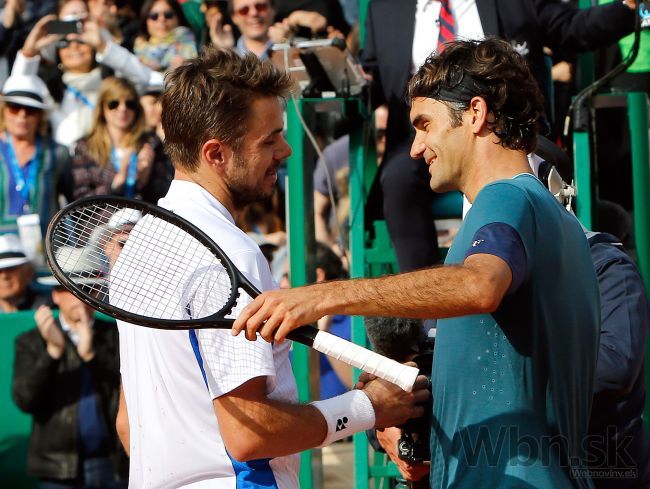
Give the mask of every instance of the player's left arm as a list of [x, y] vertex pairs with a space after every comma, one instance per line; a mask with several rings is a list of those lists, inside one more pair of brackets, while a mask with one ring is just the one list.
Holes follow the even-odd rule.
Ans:
[[228, 453], [235, 459], [240, 461], [281, 456], [299, 452], [319, 445], [327, 433], [327, 423], [315, 407], [268, 399], [266, 377], [256, 377], [228, 393], [214, 399], [213, 402], [221, 434]]
[[268, 341], [282, 341], [290, 331], [302, 325], [311, 323], [328, 314], [345, 314], [349, 315], [424, 318], [442, 318], [491, 313], [499, 307], [505, 295], [514, 292], [527, 279], [531, 262], [526, 258], [534, 245], [534, 217], [531, 205], [524, 191], [506, 183], [492, 185], [481, 193], [475, 204], [481, 211], [468, 218], [465, 225], [473, 238], [462, 263], [377, 278], [334, 281], [298, 288], [267, 292], [255, 298], [239, 315], [231, 331], [236, 335], [245, 330], [247, 340], [254, 340], [257, 333]]
[[259, 296], [242, 311], [233, 326], [233, 335], [245, 330], [248, 340], [254, 340], [257, 332], [268, 341], [282, 341], [290, 331], [302, 325], [311, 323], [328, 314], [339, 314], [373, 316], [391, 316], [421, 318], [441, 318], [494, 312], [512, 283], [511, 272], [507, 264], [499, 257], [487, 254], [469, 256], [462, 265], [445, 266], [374, 279], [360, 279], [328, 282], [310, 286], [266, 292]]
[[392, 383], [379, 379], [375, 379], [365, 384], [362, 390], [354, 390], [328, 400], [306, 405], [268, 398], [266, 377], [253, 378], [227, 393], [215, 398], [213, 402], [222, 438], [229, 454], [237, 460], [242, 461], [283, 456], [314, 448], [373, 427], [380, 428], [398, 425], [413, 417], [418, 417], [424, 414], [423, 402], [430, 397], [429, 384], [425, 376], [419, 376], [413, 391], [408, 393]]

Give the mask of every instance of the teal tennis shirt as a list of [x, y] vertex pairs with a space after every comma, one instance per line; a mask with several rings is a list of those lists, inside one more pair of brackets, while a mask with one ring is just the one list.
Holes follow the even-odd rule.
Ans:
[[583, 444], [586, 443], [600, 328], [598, 287], [586, 238], [576, 218], [567, 212], [533, 175], [521, 174], [512, 179], [493, 182], [480, 191], [447, 256], [446, 265], [461, 264], [479, 229], [490, 223], [503, 223], [513, 228], [521, 239], [526, 255], [525, 277], [521, 285], [505, 298], [495, 313], [443, 319], [438, 322], [432, 377], [433, 409], [431, 445], [431, 488], [548, 488], [591, 487], [591, 483], [582, 470], [585, 466]]

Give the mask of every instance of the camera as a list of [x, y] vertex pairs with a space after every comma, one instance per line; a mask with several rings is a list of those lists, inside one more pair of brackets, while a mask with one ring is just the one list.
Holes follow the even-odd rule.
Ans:
[[83, 30], [83, 25], [80, 20], [74, 19], [76, 20], [52, 20], [46, 24], [46, 29], [48, 34], [58, 34], [62, 35], [73, 34], [80, 34]]
[[[433, 400], [431, 396], [424, 406], [424, 410], [425, 414], [421, 417], [408, 420], [405, 424], [401, 426], [402, 433], [397, 445], [399, 459], [413, 463], [424, 462], [430, 460], [430, 438], [432, 407]], [[426, 375], [430, 380], [434, 343], [432, 338], [427, 341], [427, 349], [412, 359], [417, 365], [421, 374]]]

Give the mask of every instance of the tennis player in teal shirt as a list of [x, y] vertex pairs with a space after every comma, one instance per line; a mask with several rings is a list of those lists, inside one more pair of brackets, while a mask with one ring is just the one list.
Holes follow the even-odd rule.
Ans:
[[[433, 370], [434, 422], [432, 437], [432, 476], [437, 477], [433, 487], [445, 487], [453, 482], [455, 487], [524, 487], [547, 488], [575, 487], [570, 477], [579, 477], [584, 466], [584, 442], [586, 438], [599, 331], [598, 290], [593, 281], [594, 273], [584, 233], [575, 218], [565, 210], [534, 175], [525, 173], [506, 180], [499, 180], [484, 187], [479, 193], [447, 255], [446, 264], [462, 263], [470, 254], [484, 253], [498, 256], [508, 263], [513, 273], [513, 281], [499, 308], [493, 314], [479, 314], [439, 320]], [[576, 458], [569, 468], [569, 453]], [[582, 294], [571, 293], [578, 286]], [[572, 301], [573, 307], [562, 307]]]
[[535, 149], [537, 125], [543, 111], [542, 97], [524, 59], [504, 40], [488, 39], [481, 41], [457, 41], [446, 44], [443, 53], [431, 55], [409, 82], [410, 120], [416, 131], [410, 156], [424, 159], [433, 191], [461, 190], [473, 205], [450, 250], [445, 265], [379, 278], [323, 283], [289, 290], [265, 292], [246, 307], [233, 326], [233, 333], [245, 330], [249, 340], [258, 332], [266, 340], [282, 341], [290, 330], [330, 313], [439, 319], [431, 382], [433, 401], [430, 483], [432, 488], [593, 488], [587, 467], [588, 425], [594, 382], [600, 326], [598, 286], [586, 238], [576, 218], [569, 214], [532, 173], [526, 156]]

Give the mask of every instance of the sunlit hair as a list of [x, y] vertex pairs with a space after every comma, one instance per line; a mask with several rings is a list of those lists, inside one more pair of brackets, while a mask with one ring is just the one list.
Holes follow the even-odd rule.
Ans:
[[186, 62], [166, 76], [166, 89], [162, 96], [162, 124], [165, 136], [166, 150], [175, 166], [194, 172], [199, 167], [201, 146], [208, 140], [216, 139], [238, 150], [247, 128], [251, 105], [255, 100], [270, 97], [287, 98], [293, 86], [290, 75], [280, 71], [269, 61], [261, 61], [252, 53], [241, 57], [233, 51], [209, 47], [201, 55]]
[[490, 38], [482, 41], [456, 41], [447, 43], [442, 53], [429, 56], [426, 61], [409, 82], [407, 97], [409, 102], [418, 97], [438, 98], [438, 94], [445, 93], [445, 97], [440, 101], [448, 107], [452, 126], [460, 126], [462, 119], [462, 113], [469, 108], [469, 103], [462, 101], [450, 101], [454, 93], [463, 89], [461, 82], [464, 74], [472, 78], [464, 84], [472, 88], [468, 90], [485, 99], [490, 114], [488, 129], [498, 136], [502, 146], [516, 150], [522, 150], [528, 153], [534, 150], [536, 143], [538, 121], [543, 112], [543, 98], [538, 86], [525, 61], [511, 46], [508, 42], [494, 38]]
[[[49, 123], [45, 111], [42, 111], [40, 117], [39, 125], [37, 129], [36, 133], [42, 137], [49, 136]], [[0, 132], [3, 132], [7, 129], [4, 118], [4, 111], [5, 105], [4, 101], [0, 101]]]
[[128, 100], [132, 99], [137, 103], [133, 122], [125, 141], [126, 147], [136, 149], [145, 129], [145, 124], [143, 111], [139, 103], [139, 98], [135, 87], [127, 80], [115, 77], [108, 77], [101, 82], [98, 99], [94, 114], [93, 126], [87, 140], [89, 153], [99, 166], [105, 166], [110, 160], [111, 149], [113, 144], [109, 134], [104, 113], [109, 109], [105, 106], [109, 101], [124, 98]]

